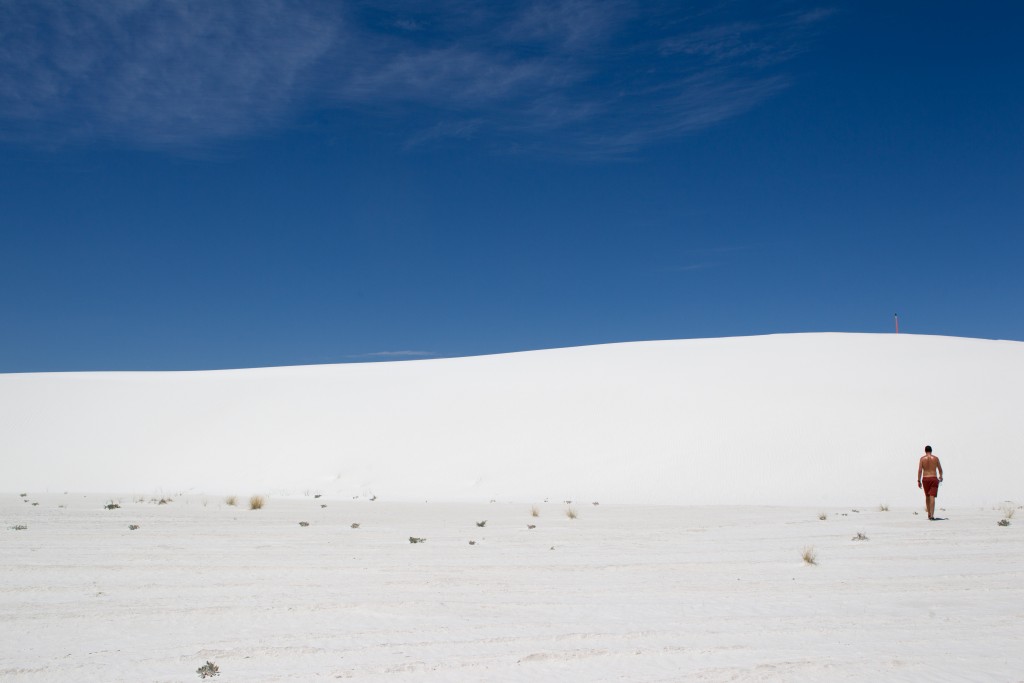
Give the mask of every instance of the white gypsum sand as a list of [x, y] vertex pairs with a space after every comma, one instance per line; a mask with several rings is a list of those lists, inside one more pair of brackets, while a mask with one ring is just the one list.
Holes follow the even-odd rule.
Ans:
[[[945, 522], [929, 522], [906, 508], [828, 508], [828, 521], [818, 521], [818, 508], [585, 505], [571, 521], [561, 503], [539, 504], [539, 518], [521, 504], [402, 503], [271, 498], [259, 512], [192, 495], [162, 505], [123, 498], [119, 509], [105, 510], [110, 495], [28, 495], [39, 507], [0, 495], [0, 517], [27, 525], [27, 530], [3, 530], [0, 566], [0, 679], [7, 681], [197, 681], [196, 669], [208, 660], [220, 667], [222, 682], [303, 680], [418, 681], [938, 681], [1019, 680], [1024, 660], [1019, 644], [1024, 636], [1024, 543], [1017, 526], [999, 527], [994, 509], [951, 509]], [[806, 566], [800, 554], [810, 544], [818, 564]], [[409, 535], [427, 539], [410, 545]]]
[[[995, 524], [1020, 497], [1024, 344], [938, 337], [821, 334], [623, 344], [461, 359], [207, 372], [0, 374], [0, 679], [19, 681], [190, 681], [207, 659], [219, 665], [221, 681], [334, 680], [774, 680], [1019, 680], [1024, 576], [1018, 519], [1003, 528]], [[947, 477], [938, 497], [940, 523], [915, 514], [924, 502], [911, 477], [925, 442], [942, 458]], [[253, 494], [266, 498], [263, 510], [247, 509]], [[801, 558], [812, 547], [816, 565]]]
[[981, 505], [1018, 496], [1024, 460], [1016, 456], [1024, 437], [1020, 388], [1024, 385], [1024, 343], [906, 335], [804, 334], [634, 343], [453, 359], [204, 372], [41, 373], [0, 375], [0, 488], [10, 491], [154, 491], [296, 494], [311, 490], [344, 498], [378, 496], [383, 500], [461, 501], [570, 499], [649, 504], [914, 504], [919, 496], [912, 484], [917, 457], [929, 442], [949, 472], [943, 493], [960, 504]]

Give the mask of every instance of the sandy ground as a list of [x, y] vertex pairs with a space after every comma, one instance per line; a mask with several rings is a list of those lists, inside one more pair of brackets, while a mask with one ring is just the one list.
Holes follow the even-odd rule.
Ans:
[[[930, 522], [909, 508], [835, 508], [594, 506], [590, 500], [573, 503], [579, 518], [568, 519], [563, 501], [540, 503], [536, 518], [529, 503], [458, 504], [274, 498], [260, 511], [226, 505], [222, 497], [185, 496], [163, 505], [129, 495], [0, 494], [0, 679], [7, 681], [199, 681], [196, 669], [209, 659], [220, 667], [219, 682], [354, 679], [362, 681], [822, 681], [1023, 681], [1024, 671], [1024, 511], [1003, 528], [997, 507], [943, 510], [944, 521]], [[800, 554], [813, 545], [818, 564], [806, 565]], [[120, 500], [121, 509], [103, 509], [110, 500]], [[411, 545], [410, 535], [428, 539]]]

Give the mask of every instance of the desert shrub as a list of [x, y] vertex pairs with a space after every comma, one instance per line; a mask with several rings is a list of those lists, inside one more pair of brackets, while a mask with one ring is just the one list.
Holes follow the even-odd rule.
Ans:
[[320, 505], [321, 509], [323, 509], [327, 507], [327, 505], [326, 504], [322, 504]]
[[259, 495], [252, 495], [249, 500], [249, 506], [251, 510], [257, 510], [262, 509], [265, 503], [264, 497]]
[[534, 517], [539, 517], [540, 513], [539, 507], [536, 505], [532, 505], [531, 508], [531, 516]]
[[1010, 521], [1007, 519], [1002, 519], [997, 523], [1000, 527], [1001, 526], [1005, 527], [1010, 525]]
[[139, 525], [137, 524], [130, 524], [128, 528], [133, 531], [139, 529]]
[[318, 499], [322, 497], [322, 494], [315, 494], [314, 497], [316, 499]]
[[469, 540], [469, 545], [475, 545], [476, 543], [476, 541], [474, 540]]
[[19, 531], [23, 530], [27, 530], [28, 526], [19, 524], [8, 527], [10, 530]]
[[1001, 508], [1004, 518], [1008, 520], [1013, 518], [1015, 513], [1016, 509], [1012, 504], [1004, 504]]
[[578, 515], [577, 511], [573, 507], [569, 506], [566, 511], [566, 516], [571, 519], [576, 519]]
[[427, 539], [419, 537], [410, 536], [409, 538], [409, 542], [413, 544], [425, 542]]
[[801, 556], [804, 562], [809, 565], [816, 565], [816, 554], [814, 549], [811, 545], [803, 549]]
[[857, 532], [856, 536], [855, 536], [851, 539], [854, 541], [860, 541], [869, 540], [868, 538], [865, 534], [861, 532]]
[[204, 679], [210, 677], [214, 677], [219, 675], [219, 666], [208, 660], [204, 665], [200, 666], [196, 671], [200, 678]]
[[37, 506], [40, 504], [37, 502], [32, 502], [31, 505], [33, 506]]
[[889, 510], [889, 506], [886, 504], [880, 504], [879, 509], [879, 511], [884, 512], [890, 511]]
[[27, 497], [27, 493], [20, 493], [19, 496], [23, 498]]
[[535, 529], [536, 527], [536, 525], [532, 524], [528, 524], [528, 529]]
[[117, 509], [121, 508], [119, 504], [112, 501], [110, 502], [104, 506], [104, 508], [110, 510]]
[[823, 521], [828, 519], [827, 518], [827, 513], [821, 511], [818, 515], [818, 519]]
[[487, 520], [484, 520], [476, 522], [476, 526], [479, 527], [485, 527]]
[[360, 524], [358, 523], [353, 523], [349, 526], [353, 529], [358, 529], [360, 526]]
[[300, 521], [299, 524], [302, 527], [308, 527], [309, 525], [309, 523], [305, 521]]
[[237, 506], [237, 496], [233, 495], [225, 497], [225, 503], [229, 506]]
[[159, 505], [165, 505], [171, 502], [173, 502], [173, 499], [169, 498], [160, 498], [158, 502]]

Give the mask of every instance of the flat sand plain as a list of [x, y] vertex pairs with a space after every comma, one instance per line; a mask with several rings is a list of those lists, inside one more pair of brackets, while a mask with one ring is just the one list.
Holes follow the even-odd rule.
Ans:
[[[168, 496], [174, 501], [159, 505], [160, 495], [36, 494], [0, 493], [0, 679], [7, 681], [199, 681], [196, 669], [208, 660], [218, 664], [221, 682], [338, 680], [383, 681], [1023, 681], [1024, 671], [1024, 511], [1002, 528], [1000, 505], [940, 511], [944, 521], [931, 522], [907, 507], [880, 511], [878, 501], [855, 508], [614, 506], [574, 500], [577, 519], [568, 518], [564, 501], [537, 502], [539, 517], [531, 516], [531, 502], [419, 503], [313, 498], [270, 498], [263, 510], [248, 510], [246, 494], [232, 507], [220, 496]], [[800, 556], [812, 546], [818, 563], [808, 566]]]

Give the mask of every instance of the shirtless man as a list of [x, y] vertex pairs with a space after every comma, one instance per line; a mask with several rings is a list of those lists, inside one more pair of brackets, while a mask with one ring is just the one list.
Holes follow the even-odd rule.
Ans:
[[934, 507], [939, 485], [942, 481], [943, 471], [938, 457], [933, 455], [931, 446], [926, 446], [924, 455], [920, 458], [917, 476], [917, 484], [919, 488], [923, 488], [926, 500], [926, 508], [929, 520], [934, 520]]

